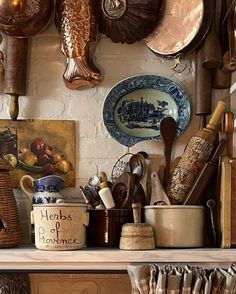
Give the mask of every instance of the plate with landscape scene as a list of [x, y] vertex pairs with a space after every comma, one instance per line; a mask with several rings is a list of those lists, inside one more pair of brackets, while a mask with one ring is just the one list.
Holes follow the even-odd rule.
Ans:
[[170, 116], [174, 118], [177, 124], [177, 135], [182, 134], [187, 127], [190, 119], [190, 106], [189, 99], [182, 88], [176, 83], [168, 78], [156, 75], [141, 75], [128, 78], [116, 84], [108, 93], [105, 100], [103, 108], [103, 120], [106, 127], [111, 136], [121, 144], [129, 147], [141, 141], [148, 140], [160, 140], [160, 123], [163, 118]]

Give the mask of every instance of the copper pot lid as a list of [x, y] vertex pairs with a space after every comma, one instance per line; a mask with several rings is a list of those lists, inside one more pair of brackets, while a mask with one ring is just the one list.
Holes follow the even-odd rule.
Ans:
[[173, 55], [178, 53], [189, 45], [193, 40], [196, 36], [199, 31], [203, 21], [204, 11], [204, 0], [194, 0], [190, 1], [182, 0], [166, 0], [160, 11], [162, 15], [158, 24], [154, 30], [145, 40], [146, 43], [149, 48], [156, 53], [163, 55]]
[[19, 37], [29, 37], [34, 35], [38, 33], [44, 29], [50, 20], [52, 14], [53, 6], [53, 1], [49, 0], [0, 0], [0, 30], [4, 33], [12, 36]]

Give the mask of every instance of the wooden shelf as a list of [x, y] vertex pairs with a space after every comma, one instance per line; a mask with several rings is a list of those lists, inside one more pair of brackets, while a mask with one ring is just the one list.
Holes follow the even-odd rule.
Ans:
[[144, 251], [124, 251], [117, 249], [103, 249], [105, 248], [93, 249], [89, 248], [73, 251], [46, 251], [40, 250], [30, 247], [18, 247], [20, 248], [4, 249], [0, 249], [0, 269], [3, 271], [13, 270], [28, 271], [71, 271], [88, 270], [92, 271], [103, 270], [126, 270], [129, 264], [142, 263], [168, 263], [193, 264], [217, 266], [229, 264], [236, 262], [236, 249], [159, 249]]

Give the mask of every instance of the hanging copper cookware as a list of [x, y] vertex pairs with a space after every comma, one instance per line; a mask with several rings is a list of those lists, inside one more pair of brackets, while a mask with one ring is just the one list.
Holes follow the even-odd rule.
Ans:
[[4, 33], [11, 36], [18, 37], [29, 37], [37, 34], [45, 28], [49, 21], [51, 16], [53, 0], [0, 0], [0, 30]]
[[211, 25], [212, 13], [212, 4], [210, 0], [196, 0], [192, 1], [178, 0], [167, 0], [162, 2], [160, 18], [154, 30], [145, 40], [148, 47], [155, 53], [161, 57], [167, 59], [175, 59], [177, 63], [172, 67], [177, 71], [182, 71], [184, 67], [179, 59], [194, 51], [203, 41]]
[[26, 91], [27, 58], [28, 48], [28, 38], [40, 32], [46, 27], [50, 20], [52, 12], [53, 4], [53, 0], [0, 0], [0, 31], [7, 35], [6, 49], [5, 78], [4, 93], [11, 95], [10, 115], [13, 120], [17, 119], [19, 109], [18, 100], [19, 95], [25, 95]]
[[99, 30], [112, 40], [114, 42], [128, 43], [130, 44], [142, 39], [148, 36], [152, 31], [155, 27], [158, 19], [160, 4], [160, 0], [99, 0], [99, 14]]

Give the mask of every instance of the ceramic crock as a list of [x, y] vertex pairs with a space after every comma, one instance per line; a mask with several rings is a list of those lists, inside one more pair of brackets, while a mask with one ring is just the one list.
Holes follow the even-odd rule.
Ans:
[[133, 223], [133, 216], [132, 209], [88, 209], [89, 215], [89, 226], [87, 232], [87, 236], [88, 246], [93, 247], [114, 247], [119, 248], [120, 237], [123, 224], [128, 223]]
[[54, 203], [48, 204], [33, 205], [33, 210], [31, 213], [31, 223], [34, 224], [35, 230], [35, 244], [36, 248], [40, 249], [49, 250], [73, 250], [82, 248], [86, 246], [86, 226], [88, 226], [89, 220], [89, 216], [87, 212], [87, 205], [78, 203]]
[[204, 243], [203, 237], [204, 233], [204, 206], [172, 205], [164, 205], [162, 206], [144, 206], [144, 216], [145, 222], [151, 224], [153, 228], [156, 248], [157, 247], [188, 248], [195, 247], [203, 247]]

